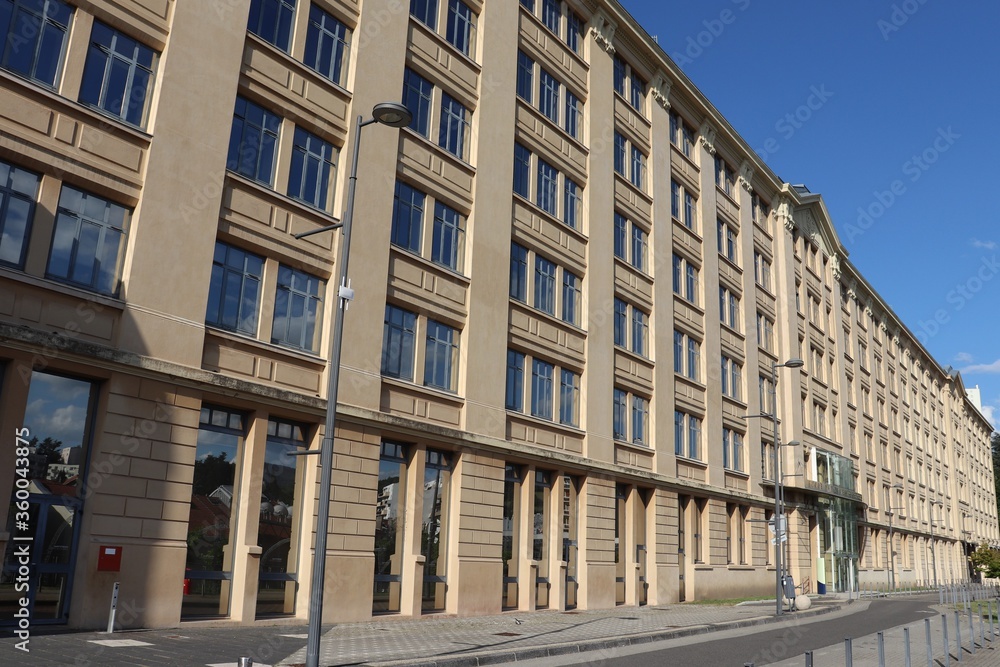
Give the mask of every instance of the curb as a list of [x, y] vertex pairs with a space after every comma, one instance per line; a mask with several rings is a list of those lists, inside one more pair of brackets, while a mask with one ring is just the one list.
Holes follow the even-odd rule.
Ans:
[[[462, 656], [444, 657], [421, 661], [409, 660], [396, 660], [359, 663], [359, 667], [474, 667], [593, 651], [621, 648], [719, 631], [764, 625], [790, 620], [789, 617], [762, 616], [738, 621], [698, 625], [679, 629], [649, 632], [608, 639], [602, 639], [498, 651], [483, 651]], [[844, 604], [797, 612], [791, 618], [799, 619], [823, 615], [839, 611], [853, 604], [853, 599]]]

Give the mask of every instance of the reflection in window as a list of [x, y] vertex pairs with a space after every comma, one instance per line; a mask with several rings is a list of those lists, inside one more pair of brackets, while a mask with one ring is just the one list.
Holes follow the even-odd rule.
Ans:
[[255, 336], [257, 330], [257, 318], [264, 261], [261, 257], [217, 241], [215, 249], [206, 318], [206, 324]]
[[373, 612], [400, 612], [400, 587], [402, 575], [402, 556], [401, 549], [404, 524], [405, 472], [407, 461], [404, 445], [384, 441], [381, 446], [376, 505], [376, 521], [374, 541], [375, 568], [374, 573]]
[[154, 76], [156, 53], [150, 48], [100, 22], [94, 21], [80, 92], [80, 102], [96, 107], [136, 127], [143, 127]]
[[0, 160], [0, 264], [20, 269], [23, 267], [40, 179], [38, 175]]
[[523, 481], [522, 472], [519, 466], [507, 464], [505, 470], [504, 495], [504, 502], [502, 520], [502, 545], [503, 579], [502, 607], [506, 609], [516, 608], [518, 604], [518, 567], [521, 548], [519, 542], [519, 529], [521, 506], [521, 485]]
[[424, 476], [421, 542], [421, 554], [425, 557], [422, 605], [423, 611], [443, 611], [445, 606], [447, 553], [446, 548], [448, 536], [448, 508], [450, 501], [450, 489], [452, 454], [435, 450], [427, 450]]
[[324, 282], [319, 278], [286, 266], [279, 266], [272, 332], [272, 342], [278, 344], [311, 352], [315, 352], [318, 346], [324, 287]]
[[541, 609], [548, 608], [550, 584], [548, 577], [550, 549], [549, 541], [551, 513], [549, 509], [553, 478], [552, 473], [536, 470], [533, 500], [533, 531], [532, 556], [533, 560], [538, 562], [537, 575], [535, 585], [535, 600], [536, 608]]
[[98, 196], [64, 185], [60, 195], [58, 210], [48, 262], [47, 277], [67, 282], [105, 295], [114, 296], [118, 289], [119, 268], [124, 238], [131, 213], [123, 207]]
[[229, 547], [236, 524], [230, 521], [233, 511], [237, 466], [241, 455], [246, 424], [244, 415], [222, 408], [202, 406], [192, 485], [184, 593], [181, 613], [183, 617], [208, 616], [229, 616], [232, 571], [232, 551]]
[[300, 542], [299, 536], [300, 516], [296, 511], [299, 500], [298, 492], [306, 466], [298, 464], [302, 459], [294, 453], [307, 447], [303, 425], [281, 420], [271, 419], [268, 423], [268, 435], [265, 448], [257, 542], [262, 551], [260, 559], [260, 579], [257, 596], [256, 614], [294, 614], [297, 583], [296, 567]]
[[0, 0], [0, 66], [51, 88], [55, 88], [64, 54], [69, 27], [74, 9], [59, 0]]

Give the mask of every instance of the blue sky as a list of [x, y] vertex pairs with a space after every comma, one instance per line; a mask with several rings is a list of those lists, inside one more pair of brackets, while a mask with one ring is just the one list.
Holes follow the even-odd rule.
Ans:
[[822, 194], [851, 260], [942, 366], [959, 368], [967, 387], [981, 386], [986, 417], [1000, 417], [1000, 346], [996, 345], [1000, 288], [1000, 235], [995, 212], [995, 164], [1000, 145], [996, 122], [1000, 93], [993, 69], [1000, 61], [1000, 4], [981, 0], [951, 4], [940, 0], [841, 0], [835, 3], [750, 0], [710, 0], [706, 1], [620, 0], [627, 9], [782, 179]]

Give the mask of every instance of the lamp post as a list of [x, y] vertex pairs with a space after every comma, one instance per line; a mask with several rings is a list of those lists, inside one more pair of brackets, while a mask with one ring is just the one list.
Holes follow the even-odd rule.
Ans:
[[790, 368], [800, 368], [804, 366], [804, 362], [796, 357], [782, 363], [773, 362], [771, 366], [772, 394], [772, 408], [770, 416], [773, 424], [773, 441], [774, 445], [772, 453], [775, 488], [774, 528], [775, 540], [775, 560], [776, 572], [775, 576], [776, 596], [776, 615], [780, 616], [783, 612], [783, 593], [782, 540], [784, 533], [785, 525], [783, 513], [783, 491], [782, 476], [780, 470], [779, 441], [779, 422], [777, 414], [777, 368], [781, 367]]
[[943, 502], [939, 500], [930, 501], [930, 525], [931, 547], [932, 564], [934, 587], [938, 588], [938, 581], [936, 565], [936, 552], [934, 536], [934, 527], [935, 521], [933, 515], [935, 506], [942, 506]]
[[[894, 591], [895, 587], [894, 557], [893, 526], [892, 520], [894, 515], [893, 510], [901, 510], [905, 508], [898, 506], [891, 506], [887, 508], [887, 514], [889, 522], [888, 531], [888, 556], [890, 560], [890, 578], [889, 582], [891, 591]], [[890, 487], [893, 489], [902, 489], [903, 485], [898, 483]]]
[[346, 208], [342, 222], [295, 235], [299, 238], [342, 228], [343, 237], [340, 260], [336, 310], [329, 356], [327, 401], [325, 421], [325, 432], [320, 451], [320, 492], [308, 614], [307, 667], [318, 667], [325, 575], [327, 539], [332, 478], [332, 465], [344, 317], [348, 302], [353, 298], [353, 291], [348, 285], [347, 277], [361, 133], [365, 126], [378, 123], [397, 128], [408, 126], [413, 116], [404, 105], [396, 103], [381, 103], [374, 106], [371, 119], [366, 120], [359, 114], [355, 128], [352, 159]]

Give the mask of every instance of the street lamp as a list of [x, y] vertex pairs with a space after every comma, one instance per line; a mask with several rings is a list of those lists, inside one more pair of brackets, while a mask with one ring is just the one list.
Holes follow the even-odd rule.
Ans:
[[397, 103], [381, 103], [374, 106], [371, 119], [365, 120], [359, 114], [356, 124], [346, 210], [342, 222], [295, 235], [299, 238], [342, 228], [343, 237], [340, 262], [336, 310], [329, 357], [327, 401], [325, 423], [325, 432], [320, 451], [320, 493], [308, 615], [308, 630], [306, 667], [318, 667], [325, 573], [335, 427], [344, 318], [347, 305], [354, 295], [347, 278], [361, 133], [362, 128], [375, 122], [395, 128], [407, 127], [413, 116], [404, 105]]
[[803, 360], [795, 357], [783, 363], [773, 362], [771, 366], [772, 408], [770, 416], [773, 423], [773, 441], [774, 445], [772, 453], [775, 484], [775, 504], [774, 517], [776, 581], [776, 615], [780, 616], [783, 612], [783, 594], [782, 541], [785, 525], [783, 513], [783, 491], [782, 476], [780, 471], [779, 440], [779, 422], [777, 414], [777, 368], [781, 367], [790, 368], [802, 368], [804, 364]]
[[[888, 533], [888, 554], [890, 561], [890, 590], [894, 591], [895, 587], [894, 558], [893, 525], [892, 520], [894, 515], [893, 510], [903, 510], [905, 507], [897, 506], [891, 506], [887, 508], [887, 514], [889, 522]], [[903, 485], [898, 483], [890, 487], [893, 489], [902, 489]]]
[[934, 537], [934, 527], [935, 521], [933, 516], [934, 510], [933, 511], [934, 506], [943, 506], [943, 501], [939, 500], [930, 501], [930, 525], [931, 547], [932, 564], [934, 587], [938, 588], [938, 582], [936, 564], [936, 553]]

